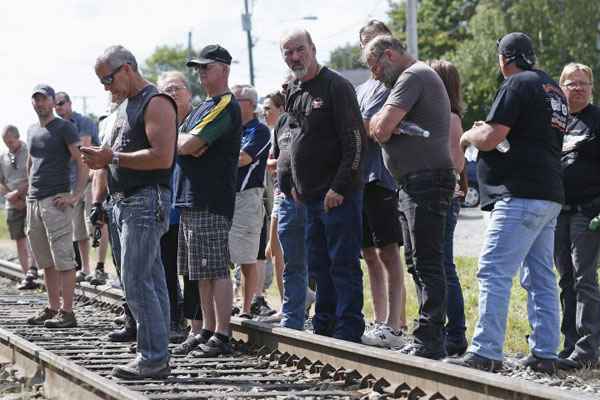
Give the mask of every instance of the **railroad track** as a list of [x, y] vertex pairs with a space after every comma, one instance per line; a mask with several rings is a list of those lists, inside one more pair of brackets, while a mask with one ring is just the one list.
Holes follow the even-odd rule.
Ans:
[[[128, 362], [135, 356], [129, 352], [129, 344], [107, 342], [104, 337], [112, 327], [112, 320], [121, 301], [121, 291], [113, 288], [103, 290], [84, 285], [78, 287], [77, 315], [79, 328], [59, 330], [27, 326], [25, 320], [44, 303], [45, 293], [19, 293], [5, 284], [0, 286], [0, 361], [15, 363], [33, 381], [44, 385], [44, 395], [51, 399], [86, 399], [137, 400], [145, 399], [288, 398], [325, 399], [394, 398], [442, 400], [503, 399], [597, 400], [597, 396], [563, 390], [411, 356], [250, 321], [231, 318], [235, 352], [230, 356], [202, 360], [180, 356], [171, 356], [172, 375], [163, 380], [124, 381], [110, 377], [110, 371], [114, 365]], [[0, 260], [0, 275], [13, 281], [21, 278], [20, 270], [16, 264]]]

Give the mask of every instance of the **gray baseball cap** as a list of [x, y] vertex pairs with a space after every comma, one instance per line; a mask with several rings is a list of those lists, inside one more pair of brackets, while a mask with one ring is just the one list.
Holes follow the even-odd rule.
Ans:
[[32, 92], [32, 98], [36, 93], [42, 94], [48, 97], [54, 98], [55, 97], [55, 93], [54, 89], [50, 86], [46, 84], [39, 84], [34, 87], [34, 88]]

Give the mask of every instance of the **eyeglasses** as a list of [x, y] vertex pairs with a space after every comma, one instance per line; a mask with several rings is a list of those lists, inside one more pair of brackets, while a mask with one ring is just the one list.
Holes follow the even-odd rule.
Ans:
[[8, 155], [10, 163], [11, 167], [16, 170], [17, 168], [17, 164], [16, 155], [9, 152], [8, 151]]
[[570, 90], [572, 90], [576, 88], [586, 88], [592, 86], [592, 82], [582, 81], [564, 81], [563, 86]]
[[103, 77], [99, 78], [102, 85], [108, 86], [112, 84], [114, 80], [114, 76], [119, 72], [126, 63], [122, 64], [107, 75]]
[[66, 104], [66, 100], [61, 101], [57, 102], [56, 101], [56, 106], [62, 106]]
[[374, 72], [375, 67], [378, 66], [379, 63], [381, 59], [385, 53], [381, 53], [377, 58], [375, 62], [370, 66], [369, 67], [370, 72], [373, 74]]
[[164, 93], [173, 94], [183, 89], [183, 86], [174, 85], [170, 85], [162, 90]]

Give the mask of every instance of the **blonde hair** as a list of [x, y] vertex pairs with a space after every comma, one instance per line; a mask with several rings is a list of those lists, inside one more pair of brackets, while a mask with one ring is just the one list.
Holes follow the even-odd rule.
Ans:
[[570, 63], [565, 65], [560, 76], [559, 83], [562, 86], [568, 75], [576, 71], [580, 71], [584, 72], [587, 76], [591, 84], [593, 84], [593, 74], [592, 70], [589, 66], [579, 63]]

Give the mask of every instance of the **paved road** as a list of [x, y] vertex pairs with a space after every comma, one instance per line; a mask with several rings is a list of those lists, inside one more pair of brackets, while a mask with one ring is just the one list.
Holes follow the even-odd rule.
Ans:
[[478, 257], [482, 247], [485, 233], [485, 224], [483, 214], [488, 214], [483, 212], [478, 208], [462, 208], [459, 215], [459, 220], [455, 231], [454, 244], [454, 256], [461, 256]]

